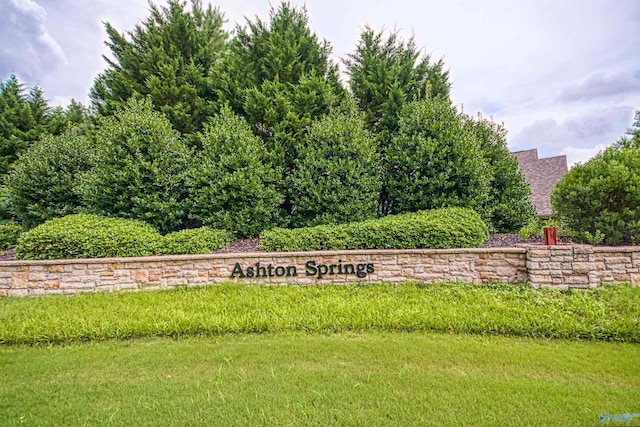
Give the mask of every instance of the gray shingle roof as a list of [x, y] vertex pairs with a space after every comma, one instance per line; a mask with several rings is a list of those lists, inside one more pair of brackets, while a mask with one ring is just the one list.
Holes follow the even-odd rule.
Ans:
[[568, 170], [567, 160], [565, 155], [539, 159], [537, 149], [512, 152], [518, 160], [519, 168], [529, 183], [532, 191], [531, 200], [535, 207], [538, 216], [547, 216], [551, 215], [550, 193], [553, 188]]

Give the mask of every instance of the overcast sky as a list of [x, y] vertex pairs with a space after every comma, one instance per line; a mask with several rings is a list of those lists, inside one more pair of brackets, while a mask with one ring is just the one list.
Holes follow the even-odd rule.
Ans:
[[[336, 63], [354, 50], [363, 27], [367, 24], [378, 30], [398, 30], [405, 40], [413, 35], [420, 46], [435, 59], [443, 58], [450, 72], [453, 102], [467, 113], [480, 113], [506, 125], [510, 149], [515, 150], [538, 148], [541, 157], [566, 154], [570, 164], [586, 160], [621, 137], [632, 122], [634, 110], [640, 109], [640, 0], [439, 0], [309, 0], [293, 4], [306, 4], [312, 30], [331, 43]], [[109, 52], [104, 45], [106, 38], [103, 22], [109, 22], [121, 32], [128, 31], [148, 16], [147, 0], [0, 0], [0, 80], [5, 81], [12, 72], [27, 86], [40, 85], [50, 103], [66, 105], [72, 97], [88, 105], [88, 93], [94, 79], [106, 66], [101, 55]], [[229, 32], [246, 18], [268, 19], [269, 0], [213, 1], [225, 15]]]

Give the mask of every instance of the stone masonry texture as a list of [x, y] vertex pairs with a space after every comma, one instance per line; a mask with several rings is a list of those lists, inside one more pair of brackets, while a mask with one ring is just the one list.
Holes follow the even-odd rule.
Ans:
[[527, 281], [534, 287], [547, 286], [562, 288], [593, 288], [603, 284], [630, 283], [635, 286], [640, 285], [640, 248], [634, 247], [550, 246], [534, 245], [512, 248], [429, 250], [367, 250], [324, 252], [225, 254], [106, 259], [30, 261], [11, 261], [0, 263], [0, 296], [27, 296], [104, 291], [155, 289], [168, 289], [176, 287], [212, 285], [228, 282], [247, 284], [290, 284], [295, 285], [373, 283], [401, 283], [409, 280], [417, 283], [458, 282], [481, 284], [493, 282], [516, 283]]

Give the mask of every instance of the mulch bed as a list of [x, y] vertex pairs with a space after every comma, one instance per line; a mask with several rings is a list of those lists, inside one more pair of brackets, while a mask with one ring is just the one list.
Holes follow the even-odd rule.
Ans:
[[[500, 234], [491, 234], [490, 237], [483, 247], [485, 248], [500, 247], [514, 247], [522, 243], [533, 244], [542, 244], [542, 238], [534, 238], [526, 240], [521, 239], [517, 234], [498, 233]], [[266, 252], [258, 248], [259, 238], [250, 238], [248, 239], [240, 239], [234, 240], [231, 244], [224, 248], [219, 249], [213, 252], [215, 254], [238, 253], [261, 252]], [[10, 261], [15, 259], [13, 249], [0, 253], [0, 261]], [[563, 244], [570, 243], [569, 239], [565, 237], [558, 237], [558, 243]]]

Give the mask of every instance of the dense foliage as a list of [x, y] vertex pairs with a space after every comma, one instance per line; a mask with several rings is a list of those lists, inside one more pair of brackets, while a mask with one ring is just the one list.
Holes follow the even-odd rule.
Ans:
[[35, 86], [28, 90], [20, 83], [15, 75], [11, 75], [5, 82], [0, 82], [0, 178], [11, 170], [11, 166], [22, 153], [42, 136], [49, 134], [59, 134], [71, 127], [80, 125], [86, 122], [88, 114], [82, 105], [72, 100], [67, 108], [57, 107], [52, 109], [48, 104], [41, 89]]
[[506, 140], [506, 130], [501, 126], [489, 120], [478, 117], [477, 121], [468, 117], [462, 117], [463, 124], [475, 137], [480, 145], [481, 152], [489, 166], [488, 173], [489, 181], [488, 196], [484, 207], [480, 210], [484, 215], [484, 219], [493, 231], [514, 233], [524, 225], [536, 220], [535, 208], [530, 198], [531, 189], [523, 174], [518, 169], [518, 162], [515, 156], [509, 152]]
[[181, 0], [170, 0], [166, 6], [160, 6], [149, 3], [150, 17], [125, 36], [121, 34], [110, 24], [106, 22], [106, 28], [110, 41], [108, 45], [113, 55], [113, 60], [103, 56], [110, 67], [98, 77], [91, 91], [92, 102], [101, 115], [112, 115], [133, 96], [149, 96], [155, 110], [163, 112], [176, 130], [183, 134], [189, 134], [200, 130], [208, 117], [218, 111], [215, 82], [209, 72], [226, 49], [227, 34], [222, 30], [223, 16], [217, 9], [203, 8], [200, 0], [193, 0], [191, 11], [185, 10], [186, 6]]
[[274, 183], [277, 177], [272, 168], [262, 141], [253, 135], [247, 123], [226, 107], [219, 115], [210, 121], [205, 131], [200, 137], [200, 150], [189, 169], [187, 182], [189, 194], [187, 205], [190, 217], [208, 226], [230, 230], [238, 237], [256, 236], [264, 229], [270, 228], [279, 223], [279, 206], [282, 201], [281, 195], [275, 190]]
[[300, 148], [295, 169], [290, 178], [290, 188], [292, 192], [292, 200], [295, 210], [292, 215], [292, 227], [300, 227], [324, 224], [353, 222], [373, 218], [377, 215], [377, 201], [380, 189], [380, 177], [376, 145], [371, 134], [365, 130], [364, 121], [355, 106], [344, 111], [336, 111], [313, 123], [306, 138], [306, 144]]
[[128, 103], [126, 108], [109, 117], [103, 119], [96, 134], [97, 141], [96, 162], [94, 167], [81, 176], [78, 189], [82, 201], [91, 213], [103, 215], [141, 220], [150, 224], [164, 233], [184, 228], [186, 220], [184, 201], [187, 197], [185, 182], [187, 169], [191, 161], [191, 152], [169, 122], [163, 115], [152, 110], [152, 106], [148, 99], [139, 101], [132, 99]]
[[83, 258], [123, 257], [148, 256], [156, 253], [162, 236], [152, 227], [147, 224], [133, 220], [101, 217], [95, 215], [78, 214], [50, 220], [26, 232], [22, 233], [16, 246], [16, 259], [60, 259]]
[[563, 223], [585, 240], [597, 243], [593, 239], [601, 240], [603, 234], [604, 243], [611, 244], [629, 243], [634, 244], [640, 243], [640, 148], [627, 147], [619, 145], [607, 149], [585, 163], [574, 166], [560, 181], [554, 189], [551, 196], [553, 210]]
[[387, 37], [366, 26], [354, 53], [344, 61], [349, 77], [350, 94], [340, 82], [338, 68], [330, 59], [331, 47], [310, 29], [307, 11], [286, 1], [273, 8], [267, 21], [247, 19], [230, 40], [222, 28], [223, 14], [198, 0], [170, 0], [164, 5], [150, 4], [150, 16], [128, 33], [120, 34], [107, 22], [110, 52], [107, 69], [97, 78], [90, 94], [98, 117], [88, 118], [88, 111], [79, 103], [50, 109], [37, 86], [27, 94], [14, 76], [0, 86], [0, 174], [11, 170], [6, 189], [0, 186], [0, 221], [16, 220], [28, 228], [57, 216], [81, 212], [145, 221], [163, 233], [204, 225], [229, 230], [239, 237], [254, 236], [274, 226], [293, 227], [358, 221], [385, 215], [456, 206], [476, 210], [493, 231], [512, 232], [528, 222], [533, 214], [528, 187], [506, 145], [504, 129], [487, 120], [474, 120], [458, 112], [449, 99], [449, 77], [442, 60], [434, 62], [417, 47], [413, 38], [403, 42], [395, 32]]
[[21, 225], [10, 223], [0, 225], [0, 250], [4, 251], [5, 250], [15, 248], [17, 243], [18, 239], [24, 230]]
[[464, 127], [457, 112], [448, 102], [438, 99], [427, 99], [405, 105], [400, 118], [399, 131], [387, 149], [386, 178], [392, 212], [399, 213], [450, 206], [468, 207], [481, 213], [488, 200], [490, 170], [488, 163], [482, 154], [481, 147], [473, 132]]
[[302, 251], [323, 250], [409, 248], [446, 248], [477, 247], [482, 246], [488, 237], [488, 228], [477, 213], [471, 210], [462, 208], [446, 208], [436, 210], [417, 212], [401, 215], [392, 215], [380, 219], [336, 225], [323, 225], [294, 229], [285, 229], [277, 228], [263, 232], [260, 236], [260, 247], [268, 251]]
[[223, 247], [229, 244], [232, 239], [232, 234], [225, 230], [217, 230], [207, 227], [202, 227], [193, 229], [187, 229], [170, 233], [163, 236], [160, 242], [157, 254], [166, 255], [193, 254], [210, 254], [215, 250]]
[[294, 208], [289, 190], [286, 186], [287, 179], [294, 169], [300, 147], [305, 145], [306, 130], [313, 120], [327, 114], [345, 93], [338, 80], [337, 68], [329, 59], [331, 49], [328, 42], [322, 41], [310, 30], [306, 10], [294, 8], [291, 4], [284, 2], [276, 9], [272, 9], [269, 22], [264, 22], [259, 19], [248, 21], [246, 27], [238, 27], [236, 36], [231, 44], [231, 54], [225, 58], [218, 76], [221, 98], [229, 103], [236, 113], [246, 118], [253, 130], [264, 142], [272, 158], [273, 165], [281, 176], [278, 191], [286, 197], [282, 207], [286, 214], [291, 214]]
[[402, 41], [396, 32], [390, 34], [385, 40], [382, 32], [377, 32], [367, 26], [362, 33], [355, 51], [344, 60], [349, 76], [349, 87], [360, 107], [365, 113], [367, 123], [371, 131], [378, 135], [378, 141], [384, 147], [389, 143], [392, 135], [398, 130], [399, 117], [405, 103], [427, 98], [440, 98], [448, 100], [450, 87], [448, 80], [448, 71], [444, 70], [443, 60], [432, 63], [429, 55], [422, 55], [413, 38], [406, 42]]
[[10, 203], [9, 209], [14, 218], [28, 228], [33, 227], [49, 219], [76, 213], [81, 210], [82, 204], [76, 190], [77, 178], [80, 173], [90, 170], [93, 165], [94, 152], [95, 148], [91, 141], [74, 130], [70, 130], [59, 136], [45, 135], [41, 140], [37, 142], [16, 161], [6, 180], [8, 196]]

